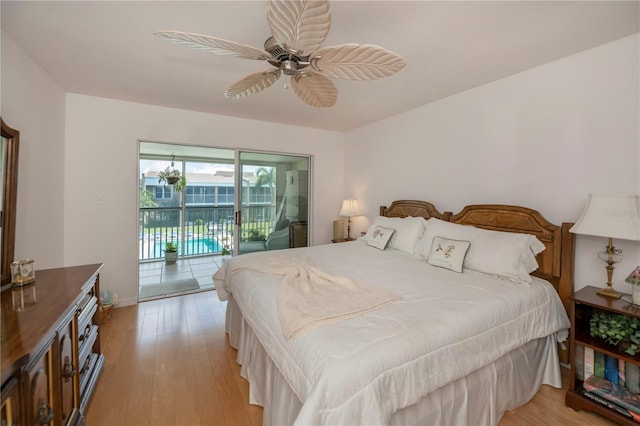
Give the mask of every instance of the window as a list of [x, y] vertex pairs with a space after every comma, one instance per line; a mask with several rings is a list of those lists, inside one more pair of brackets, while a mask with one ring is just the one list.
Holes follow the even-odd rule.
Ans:
[[147, 186], [147, 190], [152, 192], [153, 194], [153, 198], [156, 199], [171, 199], [172, 197], [172, 187], [168, 186], [161, 185], [159, 186]]
[[269, 187], [252, 187], [249, 191], [249, 205], [266, 204], [270, 204], [272, 201], [272, 192], [273, 188]]
[[217, 200], [217, 204], [226, 204], [233, 205], [234, 201], [234, 188], [231, 186], [218, 186], [217, 189], [218, 195]]
[[210, 205], [214, 203], [214, 194], [215, 188], [211, 186], [191, 186], [187, 185], [185, 192], [185, 201], [186, 205]]

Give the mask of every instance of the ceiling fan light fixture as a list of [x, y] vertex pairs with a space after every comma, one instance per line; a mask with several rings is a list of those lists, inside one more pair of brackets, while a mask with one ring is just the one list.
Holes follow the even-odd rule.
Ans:
[[292, 60], [284, 60], [280, 62], [280, 68], [282, 72], [286, 75], [293, 75], [297, 73], [298, 71], [298, 66], [296, 62]]

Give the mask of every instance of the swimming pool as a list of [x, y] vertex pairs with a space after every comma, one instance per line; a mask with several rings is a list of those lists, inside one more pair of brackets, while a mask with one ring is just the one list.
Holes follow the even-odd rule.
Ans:
[[[183, 247], [179, 244], [181, 249], [182, 249], [180, 254], [188, 256], [203, 254], [220, 253], [221, 251], [221, 245], [216, 239], [210, 238], [199, 238], [195, 239], [186, 239]], [[151, 242], [152, 247], [149, 254], [143, 253], [142, 259], [164, 258], [164, 243], [159, 243]]]

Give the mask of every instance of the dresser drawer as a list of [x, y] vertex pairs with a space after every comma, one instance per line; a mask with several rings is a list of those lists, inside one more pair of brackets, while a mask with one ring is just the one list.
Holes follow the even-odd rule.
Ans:
[[[85, 305], [80, 311], [78, 315], [78, 352], [82, 353], [85, 347], [93, 329], [97, 329], [97, 325], [94, 321], [95, 315], [98, 309], [97, 299], [95, 297], [91, 297]], [[93, 346], [93, 342], [89, 344]]]

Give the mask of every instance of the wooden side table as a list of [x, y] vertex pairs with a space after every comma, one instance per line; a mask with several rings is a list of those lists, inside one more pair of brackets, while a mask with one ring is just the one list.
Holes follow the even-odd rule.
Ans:
[[597, 413], [617, 423], [625, 425], [639, 425], [631, 419], [602, 404], [591, 400], [583, 392], [583, 379], [576, 368], [576, 345], [591, 349], [625, 362], [640, 366], [640, 354], [630, 355], [614, 346], [608, 344], [603, 340], [590, 336], [590, 321], [595, 313], [608, 313], [640, 318], [640, 309], [623, 299], [606, 298], [597, 294], [600, 289], [588, 285], [570, 296], [571, 306], [571, 312], [570, 353], [572, 358], [569, 388], [566, 394], [565, 405], [575, 410], [584, 410]]

